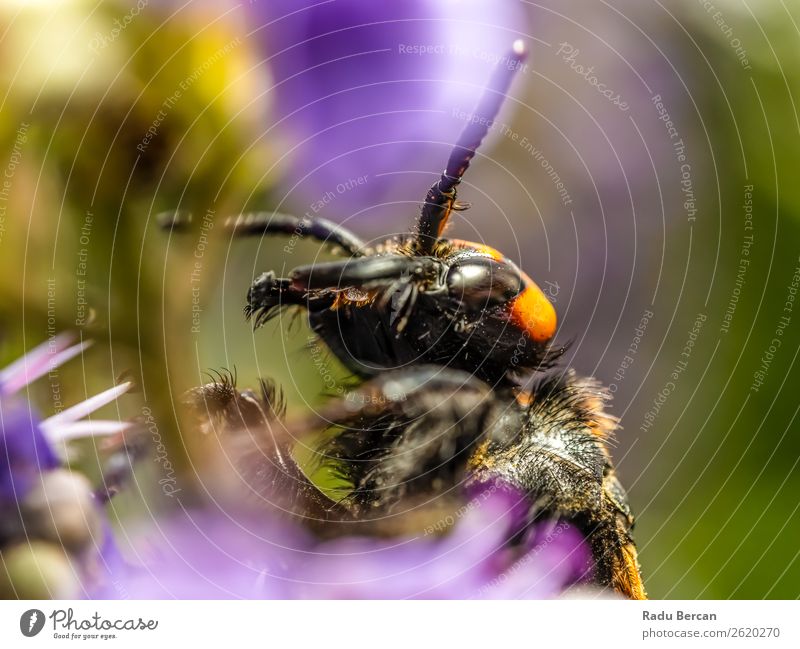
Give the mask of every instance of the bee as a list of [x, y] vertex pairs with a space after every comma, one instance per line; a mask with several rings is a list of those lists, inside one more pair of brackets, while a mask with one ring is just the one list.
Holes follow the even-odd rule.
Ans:
[[[334, 502], [313, 485], [297, 465], [285, 443], [275, 442], [254, 466], [252, 474], [317, 520], [346, 515], [356, 520], [384, 517], [403, 503], [482, 485], [507, 485], [527, 494], [530, 520], [567, 521], [582, 531], [593, 554], [593, 581], [632, 599], [646, 599], [631, 530], [634, 520], [608, 450], [618, 421], [606, 412], [607, 391], [594, 379], [578, 377], [572, 370], [553, 370], [564, 349], [552, 345], [556, 329], [556, 310], [538, 285], [505, 255], [488, 246], [443, 236], [452, 213], [466, 208], [457, 199], [457, 188], [499, 110], [518, 65], [497, 68], [475, 112], [452, 151], [443, 173], [428, 191], [413, 231], [370, 246], [341, 226], [320, 218], [261, 213], [233, 217], [226, 225], [235, 236], [284, 234], [315, 240], [339, 250], [345, 259], [297, 267], [282, 278], [272, 271], [259, 275], [248, 289], [245, 313], [257, 328], [290, 307], [305, 309], [310, 327], [327, 348], [360, 380], [358, 386], [344, 398], [333, 399], [295, 425], [297, 430], [335, 430], [321, 451], [353, 487], [344, 499]], [[196, 388], [187, 395], [186, 403], [216, 419], [246, 426], [270, 424], [279, 416], [275, 386], [265, 382], [259, 392], [236, 390], [231, 379]], [[521, 63], [526, 55], [524, 43], [516, 41], [508, 60]]]

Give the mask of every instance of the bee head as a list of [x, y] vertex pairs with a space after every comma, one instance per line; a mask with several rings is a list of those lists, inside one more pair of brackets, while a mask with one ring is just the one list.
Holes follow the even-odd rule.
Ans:
[[507, 323], [508, 334], [527, 337], [536, 343], [546, 343], [553, 337], [556, 327], [556, 315], [554, 307], [536, 283], [510, 260], [494, 249], [482, 244], [457, 241], [446, 261], [447, 268], [445, 281], [449, 299], [458, 305], [458, 312], [463, 313], [472, 325], [487, 317], [498, 319]]

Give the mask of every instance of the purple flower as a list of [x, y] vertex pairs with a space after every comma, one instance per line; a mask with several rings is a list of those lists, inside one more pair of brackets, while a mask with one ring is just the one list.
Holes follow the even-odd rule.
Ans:
[[[0, 465], [0, 484], [12, 484], [17, 473], [21, 478], [33, 468], [36, 472], [54, 469], [59, 463], [57, 454], [66, 455], [66, 443], [73, 439], [87, 436], [119, 434], [130, 428], [130, 423], [110, 420], [90, 420], [84, 419], [101, 407], [114, 401], [132, 387], [130, 381], [120, 384], [73, 406], [43, 421], [39, 421], [32, 408], [15, 394], [21, 389], [85, 350], [91, 343], [87, 341], [74, 344], [74, 336], [70, 334], [60, 334], [41, 344], [13, 363], [0, 371], [0, 435], [6, 455], [5, 460]], [[6, 492], [0, 491], [0, 497], [4, 497]]]
[[268, 599], [289, 597], [289, 567], [295, 563], [294, 554], [303, 553], [308, 544], [305, 534], [291, 525], [279, 524], [272, 520], [244, 515], [236, 517], [227, 512], [209, 510], [181, 511], [159, 517], [148, 525], [125, 531], [132, 543], [133, 549], [126, 564], [117, 564], [109, 572], [107, 581], [116, 584], [116, 592], [93, 593], [94, 597], [148, 599]]
[[349, 537], [320, 543], [285, 520], [274, 518], [233, 517], [229, 513], [185, 512], [167, 521], [161, 520], [145, 532], [133, 533], [135, 553], [140, 565], [110, 576], [127, 598], [309, 598], [313, 599], [488, 598], [544, 598], [556, 596], [584, 577], [590, 559], [580, 535], [566, 524], [540, 524], [530, 528], [519, 542], [509, 542], [520, 529], [519, 510], [525, 506], [525, 499], [514, 490], [489, 487], [452, 516], [452, 530], [442, 535], [433, 527], [421, 534], [395, 538]]
[[25, 402], [0, 397], [0, 438], [2, 442], [0, 449], [0, 508], [13, 506], [27, 494], [41, 471], [48, 471], [57, 467], [59, 463], [52, 449], [41, 431], [38, 418]]
[[[84, 419], [100, 407], [113, 401], [131, 387], [130, 383], [121, 384], [42, 421], [19, 393], [21, 389], [83, 351], [89, 344], [85, 342], [74, 344], [74, 336], [63, 334], [45, 342], [0, 372], [0, 546], [5, 558], [5, 579], [0, 580], [0, 595], [13, 594], [20, 597], [77, 596], [82, 585], [76, 581], [76, 575], [82, 575], [88, 584], [97, 562], [102, 563], [104, 550], [111, 552], [112, 541], [101, 509], [86, 478], [61, 466], [68, 453], [67, 442], [81, 436], [117, 434], [129, 428], [128, 422]], [[31, 576], [29, 566], [31, 561], [48, 567]]]
[[468, 114], [472, 111], [495, 64], [501, 65], [521, 23], [519, 4], [510, 0], [407, 0], [403, 2], [374, 2], [370, 0], [260, 0], [249, 5], [263, 27], [253, 33], [267, 54], [273, 85], [269, 94], [274, 104], [274, 118], [264, 137], [273, 142], [283, 137], [289, 146], [286, 157], [278, 162], [279, 171], [289, 171], [288, 195], [296, 208], [336, 218], [390, 199], [420, 203], [434, 173], [439, 171]]
[[301, 585], [295, 590], [301, 597], [390, 599], [547, 598], [557, 596], [568, 586], [578, 581], [585, 574], [587, 559], [580, 536], [566, 524], [538, 525], [530, 530], [520, 544], [509, 543], [520, 528], [519, 509], [525, 509], [525, 498], [516, 491], [492, 486], [464, 505], [451, 531], [443, 536], [427, 535], [395, 539], [388, 541], [369, 538], [348, 538], [321, 544], [299, 570]]

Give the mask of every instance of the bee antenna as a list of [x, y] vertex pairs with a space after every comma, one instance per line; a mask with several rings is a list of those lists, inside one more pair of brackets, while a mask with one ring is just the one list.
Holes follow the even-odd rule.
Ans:
[[439, 179], [428, 191], [417, 228], [416, 247], [418, 254], [423, 255], [431, 254], [446, 225], [450, 215], [456, 205], [456, 189], [482, 141], [487, 134], [502, 105], [515, 72], [527, 57], [528, 51], [522, 39], [514, 41], [510, 53], [501, 61], [485, 89], [472, 118], [462, 132], [451, 153], [444, 171]]

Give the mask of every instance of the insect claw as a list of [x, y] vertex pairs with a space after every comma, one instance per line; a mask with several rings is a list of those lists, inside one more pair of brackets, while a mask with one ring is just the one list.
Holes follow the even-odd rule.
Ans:
[[254, 329], [258, 329], [265, 325], [270, 318], [270, 309], [260, 309], [255, 319], [254, 324]]

